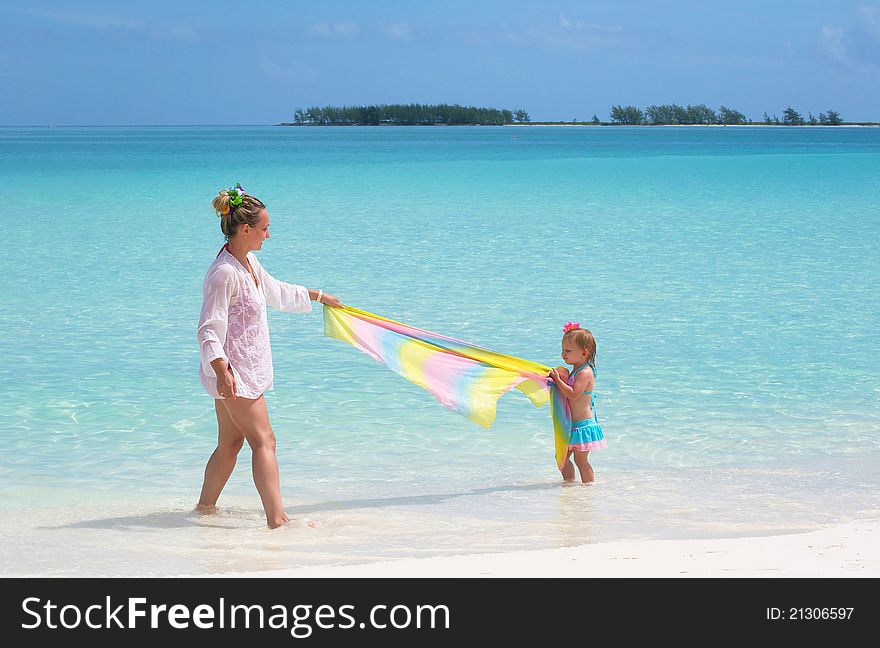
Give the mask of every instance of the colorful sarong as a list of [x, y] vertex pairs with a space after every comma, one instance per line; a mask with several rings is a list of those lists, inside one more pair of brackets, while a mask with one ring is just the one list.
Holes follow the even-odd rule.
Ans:
[[558, 392], [548, 374], [551, 368], [534, 362], [502, 354], [458, 340], [416, 328], [348, 306], [338, 308], [323, 306], [325, 336], [345, 341], [388, 367], [398, 374], [434, 395], [443, 405], [488, 429], [496, 417], [496, 402], [503, 394], [515, 387], [539, 407], [550, 401], [553, 424], [556, 461], [560, 468], [567, 457], [571, 426], [571, 415], [567, 400]]

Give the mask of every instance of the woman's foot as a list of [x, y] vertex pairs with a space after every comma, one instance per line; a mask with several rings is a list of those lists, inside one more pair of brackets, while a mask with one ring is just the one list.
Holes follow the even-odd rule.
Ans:
[[282, 513], [278, 518], [272, 519], [267, 518], [267, 524], [270, 529], [274, 529], [289, 523], [290, 521], [286, 514]]
[[200, 503], [195, 507], [194, 512], [203, 515], [211, 515], [217, 513], [217, 509], [216, 505], [202, 504]]
[[304, 526], [312, 528], [316, 528], [320, 526], [320, 522], [318, 520], [307, 518], [296, 518], [292, 521], [285, 515], [283, 520], [273, 526], [270, 522], [269, 527], [273, 529], [283, 526]]

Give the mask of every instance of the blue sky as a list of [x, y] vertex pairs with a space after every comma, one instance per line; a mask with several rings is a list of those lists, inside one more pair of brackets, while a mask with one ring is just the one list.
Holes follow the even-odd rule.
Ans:
[[0, 125], [270, 124], [291, 119], [294, 107], [375, 103], [444, 102], [527, 110], [534, 120], [607, 119], [610, 105], [690, 104], [732, 107], [759, 121], [764, 111], [780, 114], [790, 104], [805, 115], [836, 108], [845, 120], [880, 120], [880, 1], [688, 0], [591, 2], [496, 0], [393, 1], [187, 1], [115, 2], [91, 0], [72, 2], [0, 2], [5, 31], [0, 47]]

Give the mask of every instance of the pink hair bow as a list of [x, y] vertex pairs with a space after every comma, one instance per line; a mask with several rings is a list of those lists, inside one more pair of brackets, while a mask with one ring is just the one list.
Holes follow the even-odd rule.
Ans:
[[564, 325], [563, 330], [564, 333], [568, 333], [569, 331], [579, 329], [580, 327], [579, 323], [570, 321]]

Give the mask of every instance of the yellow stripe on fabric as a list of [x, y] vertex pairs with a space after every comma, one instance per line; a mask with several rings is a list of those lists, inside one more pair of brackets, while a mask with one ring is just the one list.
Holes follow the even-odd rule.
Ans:
[[[457, 354], [518, 373], [531, 373], [546, 376], [551, 368], [535, 362], [499, 353], [465, 343], [461, 352]], [[352, 307], [344, 306], [338, 310], [370, 319], [378, 320], [424, 332], [429, 335], [436, 335], [428, 331], [424, 331], [403, 323]], [[444, 349], [444, 351], [456, 353], [455, 349]], [[448, 344], [453, 347], [457, 344], [450, 340]]]
[[442, 351], [424, 342], [410, 339], [399, 346], [400, 364], [403, 376], [416, 385], [430, 391], [429, 386], [425, 378], [424, 371], [424, 366], [430, 357]]
[[501, 395], [507, 391], [515, 381], [522, 378], [518, 373], [494, 367], [484, 367], [480, 376], [470, 384], [469, 398], [471, 406], [471, 411], [468, 418], [488, 429], [495, 420], [497, 413], [497, 402]]
[[324, 318], [324, 330], [325, 336], [341, 340], [353, 346], [357, 346], [355, 338], [349, 326], [346, 325], [341, 316], [337, 313], [335, 309], [324, 307], [323, 312]]
[[567, 414], [567, 404], [565, 399], [558, 391], [554, 391], [553, 396], [550, 401], [551, 415], [554, 431], [554, 442], [555, 458], [558, 468], [561, 470], [568, 456], [569, 452], [568, 448], [571, 432], [570, 427], [565, 427], [562, 422], [571, 423]]
[[[550, 393], [545, 382], [541, 382], [531, 379], [527, 379], [520, 383], [516, 388], [527, 397], [537, 407], [541, 407], [547, 403], [550, 399]], [[543, 375], [549, 373], [549, 369]]]

